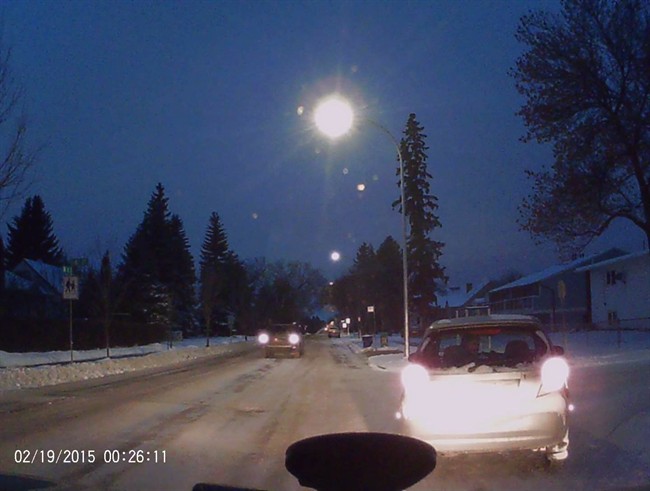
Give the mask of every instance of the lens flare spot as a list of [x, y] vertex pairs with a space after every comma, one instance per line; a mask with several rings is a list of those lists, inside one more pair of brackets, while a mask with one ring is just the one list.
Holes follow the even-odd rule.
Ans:
[[346, 166], [345, 168], [343, 168], [342, 172], [345, 176], [346, 175], [349, 173], [349, 170]]
[[303, 107], [302, 105], [298, 107], [296, 112], [298, 116], [302, 116], [304, 113], [304, 105]]
[[361, 192], [365, 191], [366, 187], [365, 184], [361, 183], [357, 185], [357, 191]]
[[330, 255], [330, 259], [335, 262], [338, 262], [341, 258], [341, 254], [337, 251], [333, 251]]

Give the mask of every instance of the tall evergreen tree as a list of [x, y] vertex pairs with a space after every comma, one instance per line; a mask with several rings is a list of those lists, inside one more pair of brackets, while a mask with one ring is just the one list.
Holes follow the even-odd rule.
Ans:
[[[235, 253], [229, 249], [227, 236], [218, 213], [214, 212], [210, 216], [208, 226], [201, 251], [199, 281], [200, 301], [206, 333], [214, 332], [217, 323], [225, 323], [230, 315], [234, 316], [238, 327], [246, 334], [251, 331], [250, 326], [253, 322], [250, 310], [252, 299], [252, 292], [248, 280], [246, 269]], [[210, 344], [208, 335], [206, 343]]]
[[375, 325], [376, 314], [368, 316], [368, 307], [372, 306], [376, 308], [377, 292], [378, 287], [377, 280], [377, 264], [375, 251], [372, 245], [364, 242], [358, 249], [350, 272], [352, 276], [355, 287], [358, 304], [356, 310], [355, 317], [363, 319], [364, 331], [368, 333], [372, 332]]
[[160, 282], [157, 265], [157, 258], [164, 247], [166, 221], [169, 217], [168, 202], [161, 184], [158, 184], [154, 193], [150, 199], [142, 221], [134, 233], [127, 242], [119, 271], [119, 281], [126, 292], [123, 309], [132, 315], [136, 320], [149, 322], [152, 318], [148, 313], [153, 310], [153, 306], [156, 302], [153, 293], [154, 286]]
[[195, 303], [194, 290], [195, 273], [188, 241], [180, 218], [170, 213], [163, 186], [159, 182], [150, 200], [142, 222], [126, 244], [119, 272], [120, 288], [127, 292], [124, 301], [124, 308], [140, 321], [157, 323], [168, 326], [178, 325], [187, 330], [191, 329], [192, 317]]
[[223, 294], [226, 284], [226, 264], [229, 254], [227, 237], [218, 214], [214, 211], [210, 216], [207, 230], [201, 250], [200, 261], [200, 283], [199, 287], [201, 308], [205, 325], [207, 344], [209, 344], [209, 336], [213, 329], [213, 322], [218, 320], [220, 314], [219, 309], [223, 310]]
[[[443, 267], [438, 263], [445, 243], [433, 240], [430, 236], [435, 229], [442, 226], [437, 214], [438, 198], [430, 192], [429, 180], [433, 178], [427, 169], [427, 159], [424, 129], [416, 119], [416, 114], [410, 113], [403, 136], [400, 142], [400, 151], [404, 164], [404, 180], [405, 210], [401, 210], [401, 199], [396, 200], [392, 207], [398, 207], [402, 213], [406, 214], [409, 226], [407, 246], [409, 280], [409, 307], [418, 315], [420, 322], [428, 322], [432, 310], [431, 306], [435, 303], [438, 284], [447, 280]], [[396, 174], [400, 176], [399, 166]]]
[[349, 273], [347, 273], [336, 280], [329, 289], [330, 295], [328, 300], [336, 309], [339, 313], [345, 316], [351, 316], [359, 310], [358, 297], [356, 294], [356, 289], [353, 276]]
[[401, 332], [404, 326], [402, 270], [401, 246], [389, 235], [376, 250], [377, 271], [377, 281], [378, 289], [376, 302], [377, 306], [376, 311], [379, 320], [378, 324], [383, 331], [394, 332]]
[[194, 312], [196, 304], [194, 285], [196, 281], [196, 276], [193, 257], [190, 251], [190, 245], [182, 221], [179, 216], [173, 215], [168, 223], [169, 231], [169, 263], [163, 266], [168, 273], [168, 278], [163, 274], [163, 283], [167, 285], [170, 291], [175, 323], [188, 329], [194, 324]]
[[351, 272], [356, 278], [357, 288], [361, 301], [365, 306], [374, 305], [376, 300], [377, 280], [377, 269], [376, 254], [372, 245], [364, 242], [357, 251], [353, 264]]
[[[356, 319], [363, 319], [363, 328], [369, 333], [376, 324], [377, 331], [399, 332], [403, 325], [403, 307], [402, 270], [401, 249], [399, 245], [390, 235], [382, 243], [379, 248], [375, 251], [372, 245], [365, 243], [359, 247], [353, 264], [348, 273], [336, 280], [328, 290], [329, 296], [328, 301], [334, 305], [338, 311], [355, 320], [354, 328], [356, 329]], [[366, 307], [374, 305], [374, 313], [369, 314]]]
[[244, 264], [234, 252], [229, 251], [225, 264], [225, 269], [226, 287], [223, 292], [223, 301], [226, 309], [234, 315], [236, 320], [236, 326], [245, 334], [254, 334], [255, 330], [255, 326], [253, 322], [252, 303], [253, 299], [252, 294], [252, 287], [249, 281], [247, 271]]
[[81, 284], [79, 300], [76, 305], [76, 311], [79, 316], [92, 318], [100, 321], [104, 331], [104, 339], [106, 350], [106, 356], [110, 358], [111, 334], [111, 326], [120, 294], [116, 290], [113, 281], [113, 270], [111, 264], [110, 255], [107, 250], [102, 258], [99, 271], [91, 267], [81, 273]]
[[40, 196], [36, 195], [32, 198], [27, 198], [20, 215], [14, 218], [12, 224], [8, 224], [8, 241], [6, 265], [9, 270], [13, 269], [21, 260], [26, 259], [39, 260], [49, 264], [60, 266], [63, 264], [64, 256], [57, 239], [53, 231], [52, 218], [45, 208], [44, 202]]

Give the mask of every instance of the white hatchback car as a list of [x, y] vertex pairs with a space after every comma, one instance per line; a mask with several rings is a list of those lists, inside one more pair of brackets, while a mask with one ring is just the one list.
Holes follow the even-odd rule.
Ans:
[[542, 451], [550, 462], [560, 462], [568, 457], [569, 432], [568, 417], [570, 407], [567, 381], [570, 369], [563, 355], [563, 349], [552, 344], [536, 319], [528, 316], [492, 315], [436, 321], [427, 330], [417, 351], [410, 356], [409, 363], [402, 371], [403, 397], [397, 417], [405, 423], [405, 433], [430, 443], [440, 452], [500, 451], [525, 449]]

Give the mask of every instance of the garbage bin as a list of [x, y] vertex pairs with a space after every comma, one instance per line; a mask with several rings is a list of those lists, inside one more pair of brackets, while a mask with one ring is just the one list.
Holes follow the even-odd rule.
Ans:
[[362, 338], [362, 344], [363, 348], [368, 348], [372, 346], [373, 340], [373, 336], [371, 335], [363, 335]]
[[384, 332], [380, 333], [380, 346], [383, 347], [387, 347], [388, 345], [388, 334], [387, 332]]

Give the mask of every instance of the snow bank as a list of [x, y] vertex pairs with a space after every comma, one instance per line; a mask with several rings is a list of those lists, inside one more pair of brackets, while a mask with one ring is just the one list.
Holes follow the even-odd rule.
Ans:
[[[68, 382], [91, 379], [149, 368], [167, 366], [206, 356], [222, 355], [245, 350], [250, 348], [250, 342], [246, 342], [243, 338], [217, 338], [212, 340], [209, 348], [205, 348], [205, 339], [194, 339], [176, 343], [170, 350], [165, 345], [157, 344], [141, 347], [111, 349], [111, 359], [105, 358], [106, 350], [80, 351], [73, 352], [74, 362], [70, 363], [70, 352], [26, 353], [12, 353], [0, 352], [0, 364], [7, 367], [0, 369], [0, 390], [11, 390], [52, 385]], [[45, 363], [57, 363], [48, 365]]]

